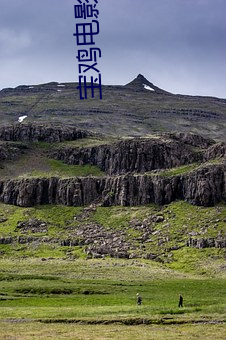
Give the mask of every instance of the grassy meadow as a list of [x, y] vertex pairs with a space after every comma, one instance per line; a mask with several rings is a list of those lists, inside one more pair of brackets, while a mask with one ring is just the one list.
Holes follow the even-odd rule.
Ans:
[[[49, 338], [62, 339], [66, 337], [73, 339], [164, 339], [167, 333], [168, 338], [182, 338], [191, 339], [201, 333], [200, 338], [214, 339], [214, 333], [217, 339], [223, 339], [226, 330], [225, 326], [226, 316], [226, 300], [225, 279], [215, 279], [177, 272], [166, 268], [160, 264], [145, 260], [121, 260], [117, 259], [85, 260], [80, 259], [73, 261], [60, 259], [2, 258], [0, 262], [1, 271], [0, 280], [0, 318], [1, 332], [0, 339], [28, 339]], [[184, 308], [178, 308], [178, 296], [181, 292], [184, 298]], [[136, 306], [136, 292], [141, 294], [143, 301], [142, 306]]]
[[[0, 238], [12, 237], [14, 241], [8, 244], [0, 244], [0, 339], [101, 339], [214, 339], [224, 339], [226, 330], [226, 296], [225, 253], [224, 249], [210, 248], [200, 249], [187, 247], [186, 242], [191, 231], [197, 234], [192, 237], [215, 237], [220, 233], [225, 234], [225, 226], [226, 208], [222, 203], [215, 207], [205, 208], [192, 206], [185, 202], [179, 201], [163, 207], [152, 205], [137, 207], [98, 207], [86, 214], [84, 207], [71, 207], [48, 205], [26, 208], [0, 204]], [[80, 226], [87, 223], [100, 225], [108, 230], [125, 230], [128, 241], [137, 246], [137, 253], [141, 258], [121, 259], [106, 257], [98, 259], [89, 259], [85, 252], [85, 246], [64, 246], [52, 240], [74, 238], [73, 231], [79, 230]], [[153, 224], [152, 242], [141, 248], [137, 240], [141, 231], [133, 228], [133, 223], [142, 221], [152, 215], [164, 216], [165, 221]], [[32, 229], [17, 228], [18, 222], [38, 219], [47, 226], [36, 232]], [[161, 261], [153, 261], [142, 258], [142, 251], [158, 255]], [[26, 238], [33, 237], [33, 243], [19, 243], [15, 240], [20, 237]], [[136, 306], [136, 292], [141, 294], [143, 301], [142, 306]], [[184, 296], [184, 308], [178, 308], [179, 293]], [[167, 243], [159, 244], [159, 238], [168, 239]], [[51, 241], [45, 243], [46, 238]]]

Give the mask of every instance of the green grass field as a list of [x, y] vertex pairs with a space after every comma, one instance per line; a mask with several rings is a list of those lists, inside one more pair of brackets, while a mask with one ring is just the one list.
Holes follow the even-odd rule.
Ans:
[[47, 177], [52, 177], [56, 176], [61, 178], [65, 178], [79, 176], [83, 177], [90, 176], [103, 176], [104, 174], [97, 166], [86, 164], [88, 165], [68, 165], [61, 161], [52, 159], [48, 159], [47, 162], [48, 169], [46, 171], [40, 170], [33, 170], [30, 172], [20, 177], [29, 177], [31, 178], [36, 177], [40, 178]]
[[196, 324], [163, 326], [149, 325], [130, 326], [120, 325], [93, 325], [69, 324], [53, 324], [49, 325], [38, 323], [29, 322], [23, 323], [6, 323], [0, 322], [1, 332], [0, 339], [35, 340], [44, 339], [62, 339], [85, 340], [130, 340], [134, 339], [141, 340], [161, 340], [165, 339], [169, 340], [182, 339], [189, 340], [193, 339], [224, 340], [226, 333], [225, 326], [220, 324]]
[[[59, 259], [28, 259], [2, 258], [0, 262], [1, 271], [0, 280], [0, 312], [1, 338], [6, 339], [14, 336], [17, 339], [24, 339], [49, 338], [62, 339], [67, 336], [72, 339], [132, 339], [136, 337], [140, 339], [165, 339], [164, 334], [169, 334], [169, 338], [179, 338], [184, 335], [189, 339], [201, 333], [201, 339], [212, 334], [208, 339], [214, 339], [212, 332], [216, 335], [215, 339], [223, 339], [225, 334], [226, 308], [226, 302], [225, 279], [214, 279], [175, 272], [159, 264], [141, 260], [118, 260], [114, 259], [96, 260], [80, 260], [71, 261]], [[184, 308], [178, 308], [178, 296], [180, 292], [184, 297]], [[142, 295], [143, 303], [140, 307], [136, 305], [136, 292]]]

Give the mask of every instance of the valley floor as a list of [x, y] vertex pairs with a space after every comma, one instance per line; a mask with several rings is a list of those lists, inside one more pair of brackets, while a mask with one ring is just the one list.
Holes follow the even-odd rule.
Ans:
[[16, 323], [0, 322], [1, 332], [0, 339], [32, 340], [47, 339], [62, 339], [85, 340], [129, 340], [134, 339], [141, 340], [171, 340], [184, 339], [188, 340], [193, 339], [224, 340], [226, 333], [226, 326], [222, 324], [196, 324], [165, 326], [148, 325], [136, 326], [106, 325], [90, 325], [58, 324], [44, 325], [40, 323], [35, 323], [31, 322], [27, 323]]
[[[191, 339], [195, 338], [204, 339], [224, 339], [226, 334], [226, 293], [225, 288], [226, 282], [225, 278], [211, 278], [205, 275], [199, 275], [192, 273], [187, 274], [169, 269], [163, 265], [152, 261], [142, 260], [104, 259], [78, 260], [27, 258], [1, 258], [0, 263], [1, 272], [0, 277], [0, 322], [1, 330], [0, 339], [86, 339], [98, 340], [117, 339]], [[142, 306], [136, 306], [136, 292], [141, 294], [143, 301]], [[184, 308], [178, 308], [178, 297], [181, 293], [184, 298]]]

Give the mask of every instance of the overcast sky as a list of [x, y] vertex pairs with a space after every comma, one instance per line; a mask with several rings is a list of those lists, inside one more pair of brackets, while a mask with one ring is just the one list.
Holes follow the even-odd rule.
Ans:
[[[103, 84], [127, 84], [140, 73], [156, 85], [166, 90], [174, 93], [208, 95], [226, 98], [226, 0], [98, 0], [100, 33], [94, 37], [95, 47], [99, 47], [102, 52], [102, 57], [98, 62], [98, 67], [101, 72]], [[76, 37], [72, 36], [76, 29], [75, 24], [81, 21], [74, 18], [74, 5], [78, 4], [77, 0], [0, 0], [0, 88], [13, 87], [23, 84], [36, 84], [54, 81], [61, 82], [78, 81], [78, 69]], [[95, 0], [89, 0], [92, 5]]]

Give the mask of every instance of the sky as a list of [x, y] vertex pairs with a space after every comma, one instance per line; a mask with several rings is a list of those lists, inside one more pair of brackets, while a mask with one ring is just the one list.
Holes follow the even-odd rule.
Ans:
[[[101, 49], [102, 56], [97, 61], [97, 66], [101, 73], [102, 84], [113, 84], [123, 85], [129, 82], [139, 74], [143, 74], [149, 81], [169, 92], [194, 95], [202, 95], [226, 98], [226, 0], [98, 0], [97, 8], [99, 12], [98, 20], [100, 32], [94, 36], [95, 47]], [[76, 0], [0, 0], [0, 88], [15, 87], [19, 85], [30, 85], [51, 82], [77, 82], [79, 78], [76, 37], [72, 35], [76, 30], [76, 24], [81, 23], [81, 19], [76, 19], [74, 15], [74, 5], [80, 5]], [[89, 0], [89, 4], [95, 4], [94, 0]], [[79, 48], [89, 48], [90, 46], [79, 46]], [[91, 22], [90, 18], [85, 22]]]

